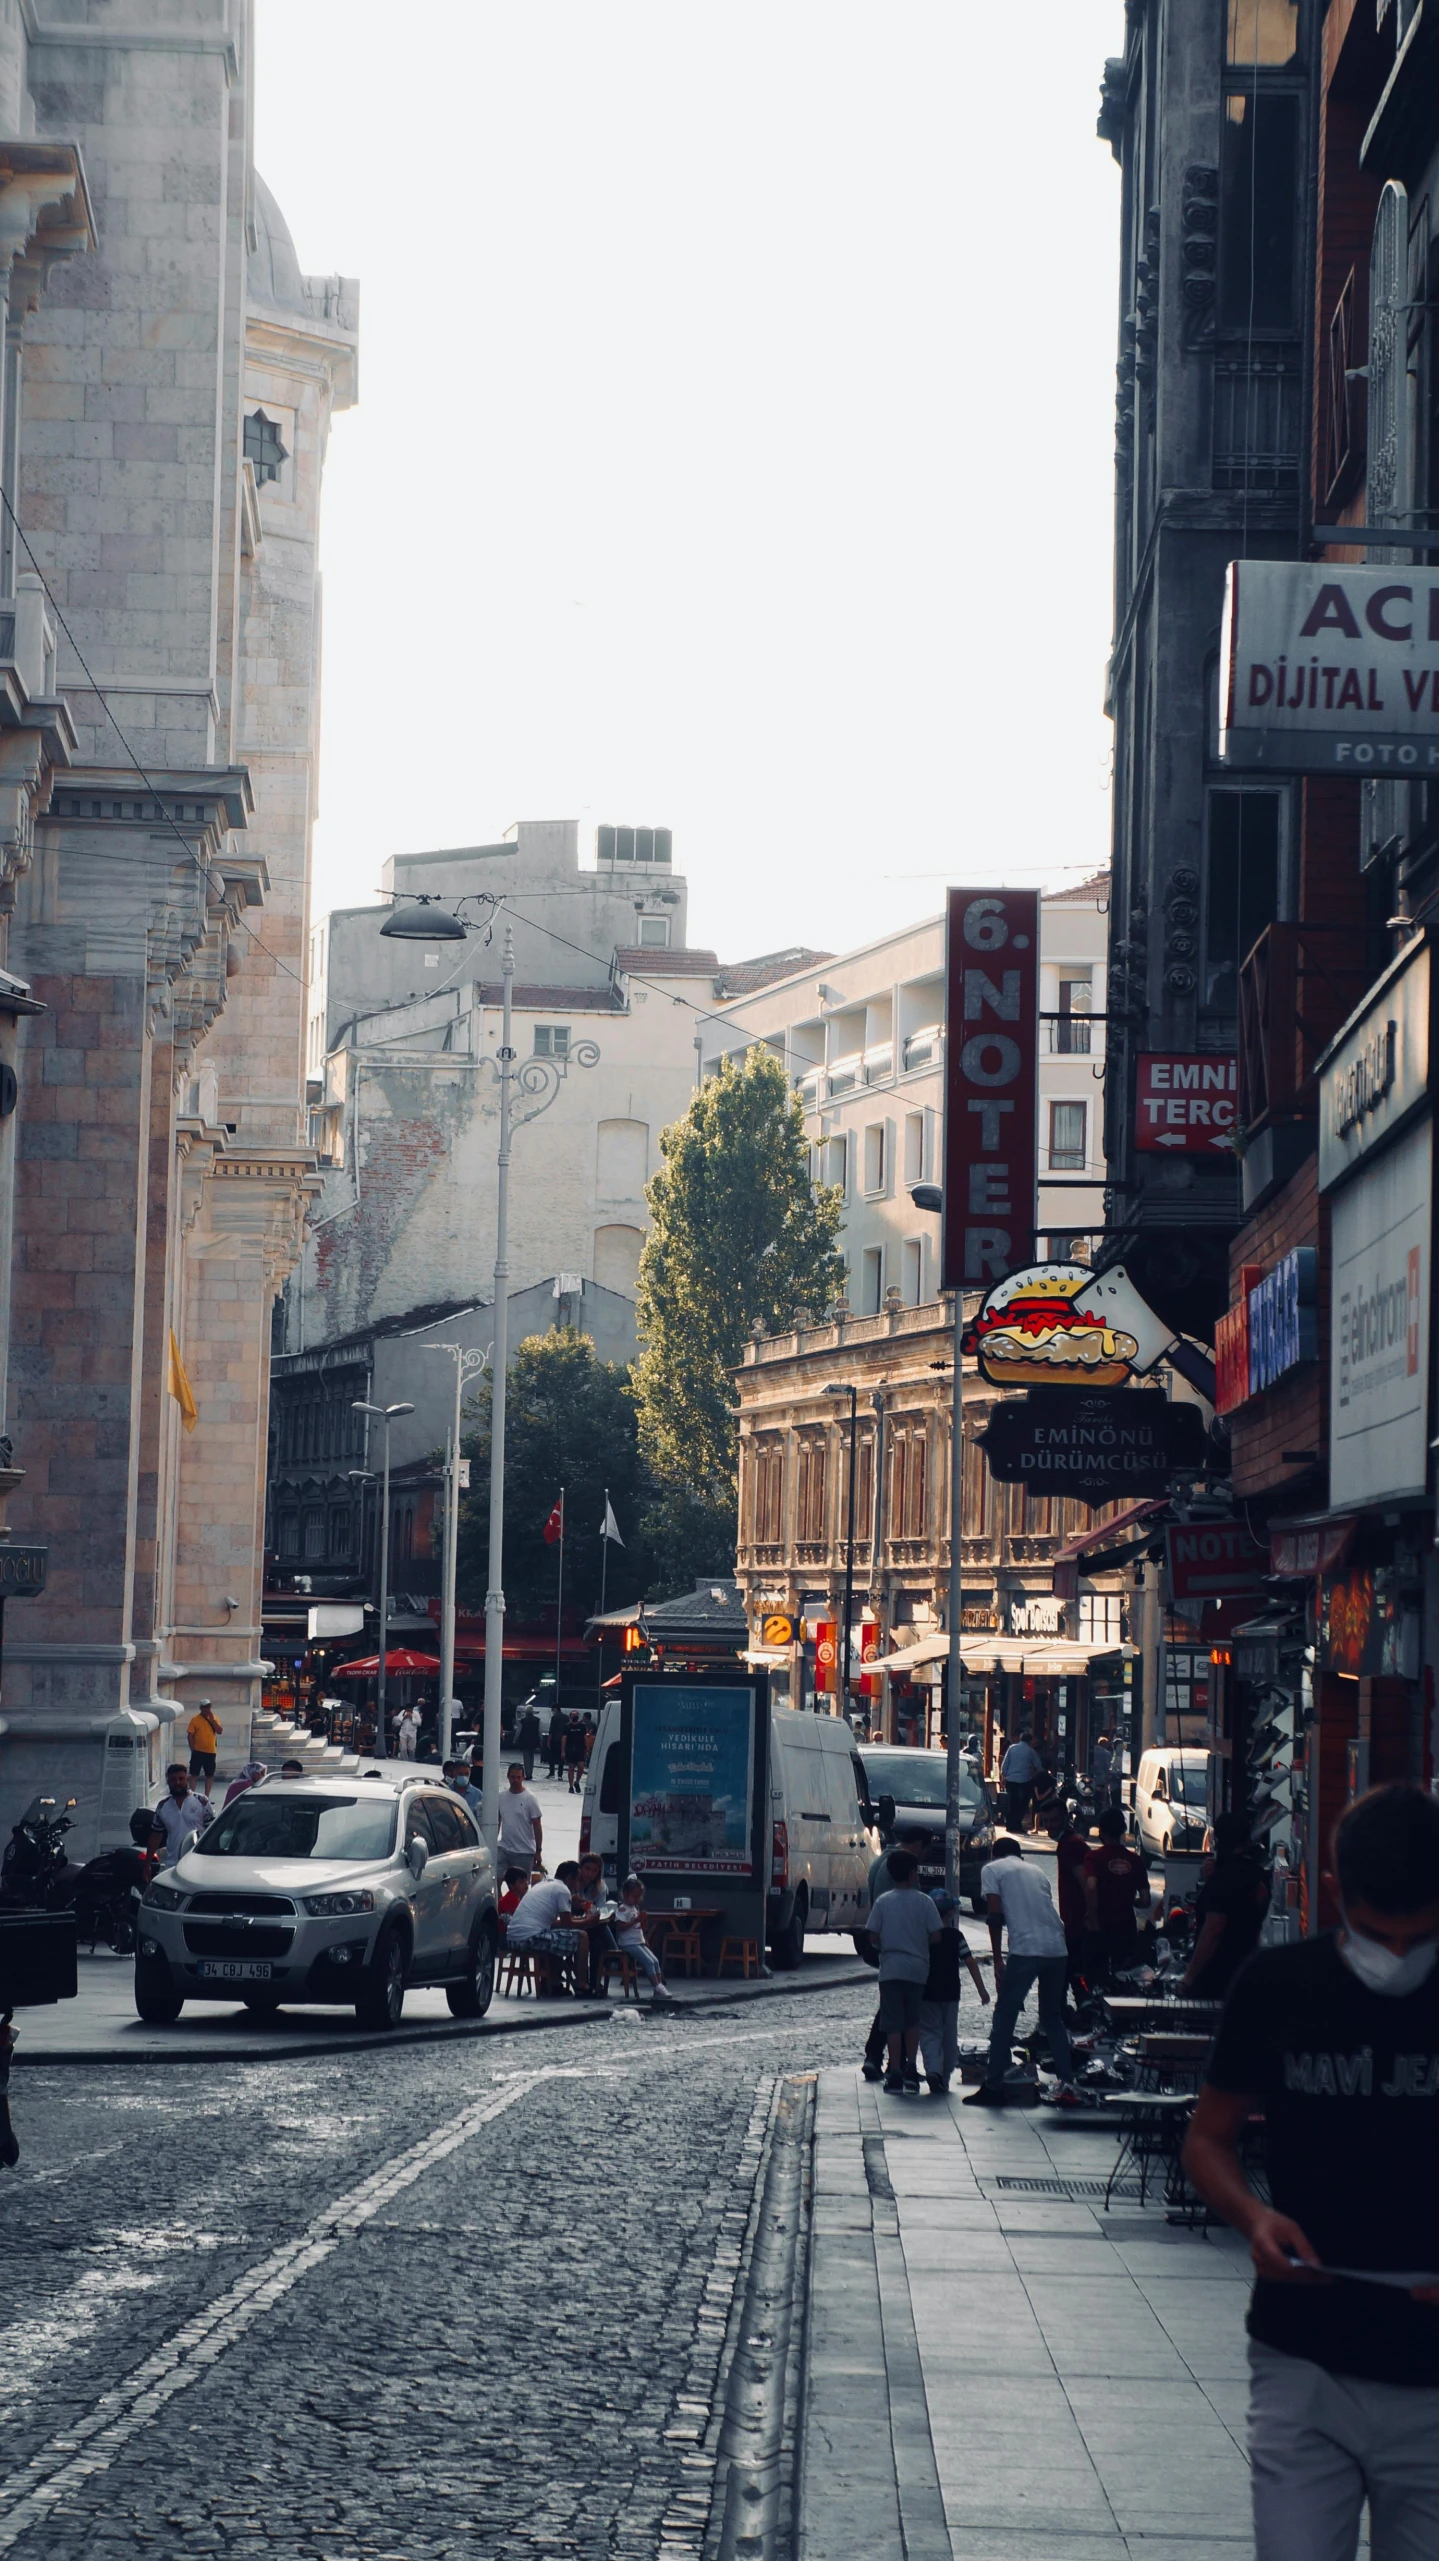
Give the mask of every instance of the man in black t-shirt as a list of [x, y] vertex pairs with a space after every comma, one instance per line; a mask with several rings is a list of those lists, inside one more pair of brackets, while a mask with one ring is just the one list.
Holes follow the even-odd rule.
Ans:
[[[1330, 1890], [1338, 1895], [1343, 1927], [1316, 1941], [1257, 1953], [1242, 1969], [1228, 1998], [1184, 2155], [1192, 2183], [1249, 2241], [1257, 2279], [1250, 2304], [1250, 2436], [1257, 2561], [1352, 2561], [1366, 2495], [1370, 2505], [1373, 2561], [1431, 2561], [1439, 2551], [1439, 1897], [1439, 1800], [1414, 1786], [1378, 1787], [1348, 1809], [1336, 1829]], [[1254, 2111], [1263, 2113], [1270, 2205], [1253, 2194], [1238, 2156], [1239, 2137]]]

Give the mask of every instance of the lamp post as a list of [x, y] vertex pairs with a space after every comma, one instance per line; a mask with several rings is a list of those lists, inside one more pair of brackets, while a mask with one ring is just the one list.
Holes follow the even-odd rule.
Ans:
[[856, 1477], [857, 1385], [853, 1382], [827, 1384], [823, 1392], [830, 1397], [849, 1396], [849, 1430], [845, 1573], [839, 1649], [841, 1714], [848, 1715], [850, 1703], [850, 1624], [852, 1612]]
[[452, 1355], [455, 1360], [455, 1405], [453, 1431], [448, 1440], [446, 1472], [446, 1506], [443, 1549], [441, 1621], [441, 1687], [439, 1732], [441, 1762], [449, 1758], [452, 1747], [452, 1717], [456, 1621], [456, 1575], [462, 1405], [465, 1380], [483, 1370], [491, 1354], [448, 1341], [420, 1347]]
[[405, 1401], [383, 1407], [364, 1400], [353, 1400], [353, 1409], [382, 1421], [384, 1426], [380, 1564], [380, 1623], [377, 1677], [376, 1754], [382, 1761], [386, 1756], [385, 1704], [386, 1700], [386, 1662], [388, 1647], [388, 1563], [389, 1538], [390, 1426], [394, 1419], [413, 1413], [413, 1404]]

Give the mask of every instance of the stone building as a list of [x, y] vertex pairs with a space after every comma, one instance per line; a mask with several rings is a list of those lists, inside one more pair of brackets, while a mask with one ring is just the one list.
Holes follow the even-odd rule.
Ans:
[[[794, 1334], [754, 1338], [736, 1375], [739, 1416], [739, 1538], [736, 1571], [747, 1609], [751, 1645], [795, 1706], [813, 1703], [815, 1623], [843, 1620], [849, 1499], [850, 1403], [837, 1389], [856, 1388], [851, 1687], [866, 1679], [871, 1725], [887, 1739], [919, 1743], [936, 1734], [948, 1610], [952, 1321], [949, 1300], [907, 1308], [893, 1289], [879, 1315], [856, 1317], [840, 1310]], [[1103, 1525], [1106, 1512], [993, 1482], [979, 1439], [997, 1396], [966, 1363], [964, 1497], [965, 1713], [993, 1737], [1023, 1724], [1081, 1765], [1093, 1735], [1126, 1719], [1132, 1694], [1124, 1600], [1115, 1571], [1083, 1577], [1083, 1594], [1063, 1604], [1055, 1598], [1055, 1563]], [[795, 1625], [795, 1639], [775, 1646], [765, 1624], [778, 1616]], [[904, 1656], [902, 1681], [860, 1667]]]
[[16, 1047], [16, 1195], [7, 1420], [19, 1482], [10, 1505], [15, 1534], [48, 1544], [48, 1586], [6, 1629], [0, 1812], [34, 1781], [80, 1797], [80, 1842], [114, 1834], [187, 1701], [210, 1694], [226, 1723], [226, 1755], [241, 1754], [260, 1683], [260, 1571], [271, 1303], [297, 1252], [304, 1205], [319, 1187], [303, 1111], [303, 1011], [319, 660], [316, 548], [322, 463], [332, 414], [356, 397], [356, 289], [351, 279], [303, 277], [284, 223], [252, 165], [253, 27], [247, 0], [134, 0], [120, 25], [90, 6], [59, 22], [7, 5], [0, 30], [0, 142], [36, 215], [28, 282], [10, 296], [3, 448], [21, 534], [3, 553], [0, 641], [11, 634], [15, 730], [31, 694], [46, 708], [31, 797], [33, 844], [17, 823], [8, 968], [29, 984]]
[[[816, 956], [791, 950], [725, 970], [715, 954], [686, 944], [687, 891], [665, 829], [600, 827], [583, 863], [577, 821], [522, 821], [497, 845], [393, 857], [382, 881], [400, 907], [424, 897], [480, 928], [461, 942], [384, 938], [385, 908], [340, 910], [315, 925], [308, 1058], [314, 1122], [329, 1168], [302, 1264], [286, 1294], [282, 1351], [299, 1354], [435, 1300], [480, 1296], [494, 1268], [499, 1094], [491, 1068], [500, 1039], [500, 931], [515, 937], [514, 1047], [533, 1092], [518, 1094], [510, 1194], [509, 1269], [520, 1291], [562, 1274], [633, 1302], [648, 1217], [644, 1185], [658, 1169], [660, 1132], [684, 1114], [698, 1078], [699, 1050], [717, 1006], [737, 985], [752, 991]], [[542, 1123], [524, 1125], [545, 1084], [552, 1087]], [[487, 931], [488, 901], [502, 901], [503, 927]]]
[[1111, 1219], [1140, 1288], [1178, 1326], [1208, 1343], [1227, 1295], [1227, 1248], [1241, 1215], [1234, 1157], [1203, 1142], [1162, 1153], [1139, 1147], [1138, 1077], [1145, 1052], [1235, 1062], [1241, 961], [1262, 929], [1298, 913], [1304, 787], [1281, 776], [1236, 775], [1218, 762], [1217, 683], [1226, 564], [1233, 558], [1293, 558], [1303, 547], [1313, 400], [1306, 322], [1313, 277], [1306, 221], [1316, 162], [1313, 64], [1322, 9], [1308, 0], [1130, 0], [1124, 54], [1105, 64], [1100, 129], [1122, 169], [1115, 531], [1115, 619], [1107, 698], [1115, 729], [1106, 1145]]

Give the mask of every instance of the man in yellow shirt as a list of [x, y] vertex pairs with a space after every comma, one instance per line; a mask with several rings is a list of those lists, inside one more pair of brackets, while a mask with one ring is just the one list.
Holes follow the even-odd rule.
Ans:
[[188, 1725], [187, 1734], [190, 1747], [189, 1774], [192, 1780], [202, 1780], [204, 1795], [210, 1796], [215, 1773], [218, 1743], [223, 1727], [209, 1700], [202, 1699]]

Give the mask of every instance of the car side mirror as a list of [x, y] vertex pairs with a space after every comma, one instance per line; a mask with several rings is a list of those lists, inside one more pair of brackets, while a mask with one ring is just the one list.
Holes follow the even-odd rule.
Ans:
[[428, 1847], [424, 1840], [417, 1835], [408, 1842], [405, 1854], [407, 1865], [414, 1880], [418, 1882], [424, 1871], [428, 1860]]
[[881, 1794], [878, 1803], [878, 1817], [879, 1827], [883, 1832], [893, 1829], [896, 1817], [896, 1806], [894, 1797], [889, 1794]]

